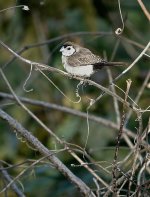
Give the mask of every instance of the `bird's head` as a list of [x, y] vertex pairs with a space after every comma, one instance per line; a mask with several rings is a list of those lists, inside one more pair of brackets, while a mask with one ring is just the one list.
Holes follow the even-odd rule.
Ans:
[[61, 52], [63, 56], [70, 56], [79, 51], [79, 46], [72, 42], [65, 42], [61, 48], [60, 51]]

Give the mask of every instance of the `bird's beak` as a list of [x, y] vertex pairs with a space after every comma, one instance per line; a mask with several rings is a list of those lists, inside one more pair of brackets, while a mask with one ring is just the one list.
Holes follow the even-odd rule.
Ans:
[[60, 50], [60, 52], [63, 52], [64, 48], [64, 46], [62, 46]]

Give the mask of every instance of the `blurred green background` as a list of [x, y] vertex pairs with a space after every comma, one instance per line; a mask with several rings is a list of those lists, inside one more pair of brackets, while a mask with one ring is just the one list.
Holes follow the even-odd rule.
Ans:
[[[122, 27], [117, 0], [49, 0], [42, 1], [38, 0], [20, 0], [16, 1], [10, 0], [4, 1], [0, 0], [0, 10], [17, 5], [27, 5], [30, 10], [26, 11], [19, 8], [11, 9], [4, 12], [0, 12], [0, 39], [8, 45], [12, 50], [18, 51], [24, 47], [30, 46], [20, 55], [33, 61], [45, 63], [63, 70], [61, 62], [61, 56], [59, 49], [64, 41], [71, 40], [79, 43], [90, 49], [97, 54], [106, 57], [110, 60], [115, 47], [118, 46], [113, 61], [123, 61], [130, 64], [140, 53], [143, 47], [148, 43], [150, 36], [150, 29], [149, 22], [136, 1], [121, 1], [121, 6], [125, 27], [122, 35], [119, 36], [115, 35], [115, 29]], [[2, 47], [0, 49], [0, 64], [17, 95], [53, 103], [65, 106], [85, 112], [89, 104], [89, 98], [95, 98], [100, 94], [99, 90], [91, 86], [86, 86], [80, 90], [82, 101], [78, 104], [70, 102], [49, 82], [37, 71], [33, 71], [31, 76], [26, 85], [26, 89], [33, 89], [33, 91], [28, 93], [24, 91], [23, 85], [29, 73], [30, 67], [18, 60], [8, 65], [4, 65], [13, 57]], [[70, 196], [75, 197], [80, 195], [74, 186], [68, 181], [49, 164], [44, 163], [32, 168], [25, 173], [20, 180], [24, 186], [24, 190], [28, 197], [41, 196], [47, 197], [50, 196]], [[61, 138], [68, 142], [84, 147], [87, 134], [87, 123], [85, 119], [55, 110], [49, 110], [39, 107], [28, 105], [29, 109], [33, 111], [37, 116]], [[39, 154], [18, 139], [12, 129], [4, 122], [0, 120], [0, 159], [12, 164], [16, 164], [31, 159], [36, 159], [40, 158]], [[113, 160], [117, 131], [94, 122], [90, 121], [90, 133], [86, 151], [97, 161], [103, 161], [112, 162]], [[60, 149], [60, 145], [43, 130], [38, 125], [21, 107], [17, 106], [15, 102], [0, 98], [0, 103], [3, 109], [5, 110], [15, 118], [26, 128], [36, 136], [44, 145], [50, 149]], [[117, 82], [117, 85], [124, 90], [126, 89], [126, 80], [130, 78], [132, 82], [130, 93], [131, 98], [135, 98], [149, 70], [149, 60], [145, 55], [132, 69]], [[116, 122], [116, 115], [114, 109], [112, 97], [106, 95], [90, 109], [90, 113], [97, 115], [111, 121]], [[77, 100], [75, 92], [78, 81], [66, 78], [56, 73], [47, 73], [50, 79], [73, 101]], [[57, 155], [72, 171], [89, 185], [93, 187], [92, 177], [83, 167], [71, 167], [70, 164], [78, 164], [68, 153], [62, 152]], [[92, 80], [97, 82], [106, 87], [109, 82], [106, 69], [102, 69], [101, 71], [92, 76]], [[139, 103], [142, 109], [148, 106], [150, 95], [149, 89], [145, 88]], [[122, 139], [119, 157], [121, 161], [129, 152], [129, 148]], [[136, 133], [135, 127], [139, 127], [134, 113], [131, 117], [127, 126], [131, 131]], [[28, 162], [20, 168], [14, 168], [9, 170], [10, 175], [15, 176], [24, 168], [31, 164]], [[111, 69], [114, 78], [125, 69], [117, 67]], [[5, 82], [1, 79], [0, 86], [0, 92], [9, 92]], [[108, 183], [111, 179], [111, 176], [101, 170], [99, 173]], [[143, 128], [147, 125], [149, 114], [145, 113], [143, 116]], [[149, 2], [145, 0], [144, 3], [148, 10], [150, 10], [150, 6]], [[43, 43], [48, 40], [51, 41], [37, 46], [31, 44]], [[116, 90], [119, 95], [124, 98], [124, 95], [118, 90]], [[15, 196], [11, 189], [8, 196]], [[105, 32], [96, 36], [93, 32]], [[123, 106], [119, 103], [120, 113]], [[69, 36], [70, 33], [78, 33], [75, 35]], [[2, 179], [1, 187], [5, 186]], [[80, 32], [89, 32], [89, 34], [83, 34]], [[58, 37], [68, 34], [66, 37]], [[52, 38], [58, 38], [52, 42]]]

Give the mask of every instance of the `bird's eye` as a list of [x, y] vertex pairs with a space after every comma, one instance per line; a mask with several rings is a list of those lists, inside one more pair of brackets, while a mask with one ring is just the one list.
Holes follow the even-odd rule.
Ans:
[[71, 47], [68, 47], [67, 50], [71, 50]]

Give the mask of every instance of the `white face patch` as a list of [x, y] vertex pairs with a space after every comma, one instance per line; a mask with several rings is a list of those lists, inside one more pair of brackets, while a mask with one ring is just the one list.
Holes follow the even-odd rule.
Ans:
[[74, 54], [75, 52], [75, 50], [73, 46], [69, 46], [69, 45], [65, 47], [63, 45], [62, 48], [61, 47], [60, 52], [62, 52], [62, 55], [65, 56], [70, 56]]

